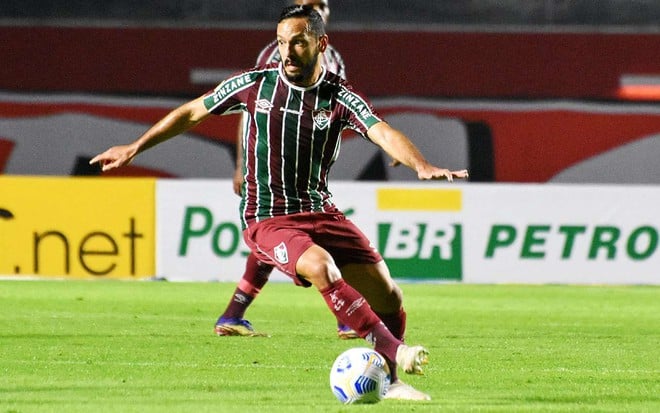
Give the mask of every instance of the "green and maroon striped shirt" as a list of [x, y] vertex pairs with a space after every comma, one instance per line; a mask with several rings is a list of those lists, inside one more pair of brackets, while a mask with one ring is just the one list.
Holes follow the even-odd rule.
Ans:
[[302, 212], [323, 212], [334, 208], [328, 188], [328, 174], [339, 153], [342, 130], [351, 129], [368, 139], [365, 132], [372, 126], [381, 121], [369, 102], [361, 95], [353, 90], [348, 83], [337, 75], [325, 70], [317, 83], [306, 88], [293, 85], [282, 75], [280, 64], [270, 64], [237, 74], [227, 79], [206, 95], [204, 102], [208, 111], [214, 114], [224, 114], [246, 111], [245, 122], [243, 167], [244, 181], [242, 190], [241, 213], [243, 226], [272, 217]]

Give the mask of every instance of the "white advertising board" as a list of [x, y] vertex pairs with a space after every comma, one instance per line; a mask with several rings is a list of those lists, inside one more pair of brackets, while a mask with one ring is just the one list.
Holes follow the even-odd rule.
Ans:
[[[660, 188], [649, 186], [602, 186], [541, 184], [531, 185], [476, 184], [427, 182], [411, 183], [372, 183], [336, 182], [330, 185], [337, 204], [363, 231], [382, 254], [395, 278], [419, 281], [456, 281], [479, 283], [660, 284], [659, 218], [656, 209], [660, 202]], [[238, 280], [242, 276], [247, 249], [243, 243], [238, 216], [238, 198], [233, 194], [229, 180], [159, 180], [157, 186], [157, 276], [172, 280]], [[286, 280], [285, 276], [275, 271], [271, 279]]]
[[223, 281], [239, 280], [243, 274], [245, 257], [248, 250], [243, 241], [239, 218], [239, 206], [240, 198], [233, 193], [231, 180], [158, 180], [156, 202], [156, 226], [158, 245], [156, 256], [156, 276], [170, 280]]
[[472, 185], [464, 191], [464, 242], [465, 282], [488, 283], [656, 284], [660, 284], [660, 253], [658, 242], [660, 227], [660, 187], [651, 186], [534, 184], [536, 185]]
[[[336, 203], [361, 229], [384, 256], [396, 277], [420, 280], [461, 280], [460, 234], [455, 234], [458, 211], [429, 214], [444, 208], [431, 198], [447, 203], [446, 198], [455, 201], [461, 191], [446, 184], [413, 184], [399, 185], [357, 184], [353, 182], [337, 182], [331, 187]], [[157, 277], [173, 280], [199, 280], [238, 281], [243, 274], [247, 248], [242, 239], [238, 210], [239, 198], [232, 193], [231, 180], [158, 180], [156, 204], [158, 250], [156, 256]], [[276, 271], [270, 278], [274, 280], [288, 280], [286, 276]]]

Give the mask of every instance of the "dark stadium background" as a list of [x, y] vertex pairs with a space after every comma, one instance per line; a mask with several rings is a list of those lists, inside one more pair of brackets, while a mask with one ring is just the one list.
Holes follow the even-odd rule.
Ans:
[[[523, 182], [660, 183], [660, 167], [654, 160], [660, 156], [660, 115], [656, 107], [660, 96], [660, 2], [649, 0], [574, 0], [376, 1], [331, 1], [330, 39], [346, 59], [350, 82], [375, 100], [377, 108], [393, 116], [411, 114], [461, 122], [467, 142], [464, 157], [468, 159], [473, 181]], [[11, 121], [53, 114], [74, 113], [149, 124], [165, 112], [163, 108], [133, 108], [80, 103], [74, 96], [188, 99], [208, 90], [233, 71], [251, 66], [259, 49], [273, 37], [273, 23], [285, 1], [251, 0], [182, 0], [140, 1], [5, 0], [0, 3], [0, 93], [0, 120]], [[40, 170], [37, 156], [11, 162], [21, 139], [0, 128], [0, 171], [9, 174], [89, 174], [83, 152], [64, 170]], [[199, 130], [200, 138], [233, 150], [234, 118], [225, 118]], [[354, 179], [387, 180], [386, 161], [364, 153], [360, 161], [370, 165]], [[129, 173], [162, 176], [195, 176], [193, 172], [141, 170]], [[103, 136], [88, 137], [101, 142]]]

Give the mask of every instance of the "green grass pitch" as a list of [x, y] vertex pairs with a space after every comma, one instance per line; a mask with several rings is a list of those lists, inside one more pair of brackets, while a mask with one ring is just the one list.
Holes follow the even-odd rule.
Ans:
[[434, 397], [430, 402], [385, 401], [371, 406], [343, 406], [333, 398], [328, 385], [329, 369], [335, 357], [346, 348], [367, 344], [362, 341], [341, 341], [336, 338], [333, 318], [317, 292], [284, 283], [270, 283], [247, 314], [257, 329], [271, 333], [270, 338], [215, 337], [211, 326], [233, 292], [234, 283], [193, 283], [90, 281], [0, 281], [0, 413], [52, 412], [408, 412], [660, 412], [660, 287], [456, 285], [403, 284], [408, 319], [407, 342], [426, 345], [432, 355], [425, 375], [401, 377]]

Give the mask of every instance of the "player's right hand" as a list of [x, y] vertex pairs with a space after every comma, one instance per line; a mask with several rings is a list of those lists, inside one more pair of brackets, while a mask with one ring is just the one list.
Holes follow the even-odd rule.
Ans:
[[118, 146], [112, 147], [102, 153], [97, 155], [89, 161], [89, 164], [94, 164], [98, 163], [101, 167], [102, 171], [104, 172], [124, 166], [130, 163], [137, 153], [137, 151], [133, 145], [122, 145]]

